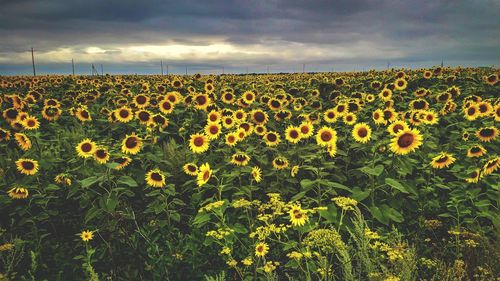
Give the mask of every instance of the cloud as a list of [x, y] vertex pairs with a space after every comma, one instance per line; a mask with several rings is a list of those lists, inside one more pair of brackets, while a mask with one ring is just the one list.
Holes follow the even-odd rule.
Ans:
[[76, 0], [72, 1], [54, 0], [41, 1], [31, 0], [6, 0], [0, 11], [0, 63], [3, 68], [30, 63], [29, 47], [35, 46], [38, 63], [53, 64], [63, 63], [73, 59], [86, 63], [95, 62], [111, 64], [121, 62], [131, 67], [135, 64], [151, 63], [161, 59], [179, 64], [222, 65], [232, 66], [269, 64], [282, 65], [301, 63], [329, 64], [338, 63], [368, 66], [388, 61], [429, 63], [435, 64], [442, 59], [468, 65], [499, 64], [500, 53], [496, 50], [500, 44], [500, 20], [497, 15], [500, 11], [500, 2], [495, 0], [434, 0], [411, 1], [385, 0], [319, 0], [315, 1], [295, 0], [272, 0], [234, 1], [212, 0], [198, 1], [188, 0], [182, 1]]

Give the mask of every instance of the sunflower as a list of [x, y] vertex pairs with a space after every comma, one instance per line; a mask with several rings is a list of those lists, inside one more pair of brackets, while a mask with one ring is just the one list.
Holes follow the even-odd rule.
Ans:
[[24, 134], [22, 133], [15, 133], [14, 136], [17, 143], [20, 148], [25, 151], [29, 150], [32, 146], [31, 140]]
[[75, 115], [78, 119], [79, 120], [83, 122], [91, 121], [92, 119], [92, 118], [89, 111], [86, 108], [82, 107], [81, 107], [76, 110]]
[[40, 123], [39, 123], [38, 119], [32, 116], [29, 116], [25, 118], [21, 123], [23, 127], [24, 128], [28, 130], [35, 130], [39, 128], [40, 127]]
[[138, 137], [134, 132], [130, 135], [127, 134], [125, 138], [123, 139], [121, 149], [123, 153], [135, 155], [136, 154], [141, 150], [142, 146], [142, 139]]
[[58, 107], [52, 106], [46, 106], [42, 108], [42, 113], [41, 113], [43, 118], [49, 121], [54, 121], [58, 119], [61, 115], [62, 114], [62, 110]]
[[495, 172], [500, 166], [500, 157], [495, 157], [495, 158], [488, 160], [485, 164], [482, 171], [484, 176], [486, 176], [490, 174]]
[[114, 168], [117, 170], [121, 170], [127, 166], [132, 162], [132, 159], [128, 157], [124, 156], [125, 157], [120, 157], [113, 160], [113, 162], [118, 164], [119, 165]]
[[290, 220], [291, 224], [294, 226], [304, 226], [305, 224], [308, 220], [307, 212], [302, 209], [300, 205], [296, 205], [292, 206], [289, 212]]
[[154, 123], [152, 118], [153, 116], [151, 112], [147, 110], [142, 109], [138, 111], [137, 110], [135, 117], [139, 120], [140, 124], [142, 124], [148, 126], [153, 124]]
[[487, 152], [487, 151], [483, 146], [479, 145], [475, 145], [471, 147], [470, 147], [467, 152], [467, 157], [472, 158], [476, 157], [480, 157], [486, 154]]
[[27, 175], [33, 175], [37, 173], [39, 166], [38, 161], [30, 159], [22, 158], [15, 162], [17, 169], [20, 173]]
[[85, 242], [87, 242], [93, 239], [93, 232], [91, 231], [85, 230], [80, 233], [80, 238]]
[[274, 168], [278, 170], [282, 170], [288, 167], [289, 163], [287, 159], [283, 157], [277, 157], [273, 159], [272, 164]]
[[311, 137], [314, 133], [314, 128], [312, 123], [310, 122], [304, 122], [299, 125], [299, 129], [301, 134], [301, 138], [307, 138]]
[[285, 139], [290, 142], [294, 144], [298, 143], [300, 141], [301, 137], [300, 128], [293, 126], [289, 126], [285, 131]]
[[482, 117], [486, 117], [490, 115], [493, 111], [494, 110], [492, 105], [488, 102], [486, 101], [482, 101], [478, 103], [477, 104], [479, 112], [479, 115]]
[[233, 103], [235, 98], [234, 94], [230, 92], [227, 92], [222, 94], [222, 101], [227, 104], [231, 104]]
[[335, 130], [331, 128], [324, 126], [316, 132], [316, 140], [317, 144], [323, 147], [326, 147], [331, 144], [336, 143], [337, 139], [337, 134]]
[[204, 134], [194, 134], [190, 136], [189, 146], [191, 150], [195, 153], [202, 153], [208, 150], [209, 146], [209, 138]]
[[192, 176], [196, 176], [198, 173], [198, 166], [194, 163], [188, 163], [183, 166], [183, 171], [188, 175]]
[[211, 176], [213, 171], [210, 168], [210, 166], [207, 162], [199, 167], [199, 171], [197, 175], [197, 183], [198, 187], [200, 187], [207, 183], [209, 180]]
[[89, 139], [85, 139], [78, 144], [77, 143], [76, 150], [79, 157], [86, 158], [92, 157], [97, 147], [96, 143]]
[[345, 114], [344, 114], [343, 118], [343, 122], [348, 125], [354, 125], [356, 123], [357, 117], [354, 113], [349, 112]]
[[281, 109], [282, 105], [281, 101], [275, 98], [271, 98], [268, 102], [268, 106], [271, 110], [276, 111]]
[[218, 122], [210, 122], [205, 126], [204, 131], [205, 133], [210, 140], [212, 140], [216, 139], [220, 136], [222, 127], [221, 126]]
[[327, 109], [323, 114], [323, 119], [328, 123], [332, 123], [336, 122], [338, 117], [335, 109]]
[[225, 128], [230, 128], [234, 127], [235, 123], [236, 123], [232, 116], [223, 116], [221, 120], [224, 127]]
[[295, 177], [298, 174], [299, 170], [300, 167], [297, 165], [296, 165], [291, 168], [291, 172], [290, 173], [291, 177]]
[[171, 86], [176, 89], [179, 89], [183, 87], [183, 83], [178, 79], [176, 78], [171, 82]]
[[211, 101], [209, 95], [204, 93], [199, 93], [194, 96], [194, 104], [195, 108], [203, 110], [206, 110], [209, 105], [210, 105]]
[[134, 104], [137, 108], [141, 109], [147, 107], [150, 103], [150, 97], [147, 96], [143, 94], [139, 94], [135, 96], [134, 95], [133, 102]]
[[242, 96], [244, 100], [247, 104], [250, 104], [254, 102], [256, 97], [255, 93], [251, 91], [248, 91], [244, 92]]
[[384, 112], [380, 109], [376, 109], [372, 114], [372, 119], [374, 120], [375, 124], [381, 124], [385, 125], [387, 122], [384, 118]]
[[425, 79], [429, 79], [431, 78], [433, 73], [431, 71], [427, 70], [425, 70], [423, 74], [423, 76]]
[[392, 138], [390, 146], [391, 150], [395, 153], [401, 155], [405, 155], [416, 150], [420, 145], [421, 147], [423, 138], [420, 132], [416, 129], [404, 129], [406, 130], [401, 130]]
[[411, 101], [409, 105], [411, 110], [425, 110], [429, 109], [429, 104], [426, 100], [419, 98], [421, 99], [416, 99]]
[[171, 91], [173, 92], [168, 92], [164, 97], [165, 100], [169, 100], [173, 105], [177, 104], [181, 101], [182, 95], [177, 91]]
[[395, 89], [401, 91], [406, 89], [408, 82], [403, 78], [398, 78], [400, 79], [396, 79], [394, 83]]
[[228, 133], [225, 137], [225, 143], [229, 146], [235, 146], [238, 141], [238, 137], [236, 133], [234, 132], [230, 132], [232, 133]]
[[152, 187], [160, 188], [166, 185], [166, 178], [163, 172], [158, 169], [152, 169], [146, 173], [145, 178], [147, 184]]
[[106, 148], [100, 147], [102, 148], [97, 148], [93, 156], [96, 161], [101, 164], [103, 164], [107, 163], [110, 157], [109, 153]]
[[119, 121], [119, 122], [126, 123], [130, 122], [133, 118], [134, 117], [133, 114], [132, 109], [126, 106], [124, 106], [122, 107], [117, 109], [113, 112], [115, 119]]
[[366, 143], [370, 140], [372, 132], [372, 131], [369, 125], [365, 123], [358, 123], [353, 127], [352, 132], [352, 136], [354, 137], [355, 141], [362, 143]]
[[477, 132], [476, 130], [476, 135], [478, 139], [484, 142], [489, 142], [496, 139], [495, 138], [498, 136], [498, 130], [496, 127], [492, 126], [490, 127], [486, 127], [480, 128]]
[[456, 161], [456, 158], [452, 157], [454, 156], [448, 153], [442, 152], [441, 153], [433, 158], [432, 159], [431, 163], [430, 163], [433, 168], [440, 169], [447, 167], [448, 167]]
[[6, 109], [5, 109], [2, 114], [5, 120], [6, 119], [8, 123], [15, 121], [20, 113], [20, 110], [17, 109], [13, 107], [10, 108]]
[[257, 183], [261, 182], [262, 178], [262, 172], [260, 168], [256, 166], [253, 167], [251, 172], [252, 176]]
[[268, 131], [263, 137], [267, 146], [274, 147], [272, 146], [277, 146], [280, 142], [281, 141], [280, 136], [277, 132], [272, 131]]
[[207, 115], [207, 121], [210, 122], [215, 122], [219, 123], [221, 119], [222, 116], [220, 112], [215, 110], [211, 110]]
[[344, 103], [340, 103], [334, 108], [336, 112], [339, 117], [346, 113], [347, 111], [347, 107]]
[[439, 118], [437, 113], [431, 110], [429, 110], [423, 112], [423, 117], [420, 119], [422, 120], [424, 124], [433, 125], [437, 124], [439, 122]]
[[492, 86], [496, 84], [498, 82], [499, 78], [498, 74], [492, 74], [490, 75], [485, 78], [485, 82], [490, 85]]
[[269, 248], [268, 244], [264, 242], [259, 242], [261, 243], [257, 243], [255, 247], [255, 255], [258, 257], [263, 257], [269, 252]]
[[153, 115], [152, 119], [155, 125], [160, 127], [162, 129], [166, 129], [164, 128], [168, 127], [169, 121], [166, 117], [161, 114], [158, 113], [158, 114]]
[[71, 179], [68, 175], [63, 173], [64, 174], [58, 174], [54, 179], [55, 183], [60, 184], [67, 185], [65, 186], [70, 186], [72, 184], [72, 180]]
[[250, 158], [251, 157], [244, 153], [237, 153], [232, 155], [231, 160], [230, 162], [238, 166], [244, 166], [248, 165]]
[[10, 197], [13, 199], [24, 199], [28, 197], [29, 193], [27, 189], [26, 188], [18, 187], [13, 187], [15, 188], [11, 188], [8, 192], [9, 197]]
[[477, 119], [479, 117], [480, 113], [479, 108], [477, 105], [478, 104], [471, 104], [466, 108], [464, 110], [465, 118], [468, 120], [472, 121]]
[[267, 123], [269, 119], [268, 114], [265, 112], [259, 109], [255, 109], [257, 110], [253, 110], [250, 114], [251, 114], [251, 118], [254, 123], [258, 125], [262, 125]]
[[469, 174], [468, 178], [465, 179], [466, 182], [471, 183], [477, 183], [481, 177], [481, 169], [478, 168]]
[[169, 100], [167, 99], [165, 99], [158, 103], [158, 105], [159, 109], [162, 113], [167, 115], [173, 112], [174, 108], [174, 104]]
[[391, 90], [387, 88], [385, 88], [378, 94], [380, 95], [378, 95], [380, 99], [384, 101], [388, 101], [392, 99], [392, 94], [393, 94]]
[[395, 121], [388, 126], [387, 130], [392, 136], [397, 135], [398, 132], [402, 130], [406, 130], [410, 128], [409, 127], [406, 122], [402, 121]]

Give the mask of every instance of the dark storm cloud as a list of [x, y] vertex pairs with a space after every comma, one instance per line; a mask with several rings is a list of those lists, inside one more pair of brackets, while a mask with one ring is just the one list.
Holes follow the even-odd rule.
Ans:
[[[101, 48], [91, 57], [82, 59], [119, 59], [128, 54], [123, 48], [128, 46], [151, 45], [159, 46], [172, 44], [191, 46], [201, 46], [222, 43], [234, 46], [234, 51], [225, 55], [192, 59], [186, 53], [181, 57], [165, 58], [177, 63], [191, 64], [195, 63], [211, 65], [215, 63], [233, 65], [242, 64], [255, 65], [264, 63], [283, 64], [299, 62], [319, 63], [348, 62], [357, 65], [371, 65], [387, 60], [406, 62], [429, 62], [443, 59], [463, 64], [498, 64], [500, 60], [500, 16], [500, 0], [443, 1], [352, 0], [331, 1], [321, 0], [272, 0], [234, 1], [212, 0], [199, 1], [185, 0], [181, 1], [73, 0], [2, 0], [0, 12], [0, 63], [3, 69], [9, 65], [27, 63], [22, 55], [32, 46], [45, 55], [46, 63], [71, 54], [89, 54], [88, 47]], [[153, 54], [137, 57], [138, 63], [157, 58]]]

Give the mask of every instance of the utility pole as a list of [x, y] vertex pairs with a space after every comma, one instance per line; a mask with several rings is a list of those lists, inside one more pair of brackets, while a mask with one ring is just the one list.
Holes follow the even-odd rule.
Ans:
[[31, 51], [32, 59], [33, 75], [34, 76], [36, 76], [35, 64], [34, 57], [34, 50], [32, 46]]
[[445, 67], [444, 66], [444, 61], [442, 59], [441, 64], [441, 68]]
[[188, 68], [186, 64], [185, 69], [185, 75], [188, 75]]
[[167, 63], [167, 67], [166, 72], [168, 76], [169, 74], [169, 66]]
[[161, 74], [163, 77], [164, 74], [163, 69], [163, 65], [162, 60], [160, 61], [161, 65]]
[[103, 77], [103, 64], [101, 64], [101, 74]]
[[75, 73], [74, 60], [72, 58], [72, 74], [74, 77]]

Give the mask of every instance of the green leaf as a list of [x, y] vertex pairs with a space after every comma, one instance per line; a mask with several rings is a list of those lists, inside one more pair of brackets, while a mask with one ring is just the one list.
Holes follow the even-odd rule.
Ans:
[[48, 191], [52, 191], [59, 190], [60, 188], [60, 187], [54, 184], [49, 184], [45, 189]]
[[385, 181], [385, 183], [394, 188], [400, 191], [400, 192], [408, 194], [409, 193], [407, 189], [398, 181], [394, 179], [390, 178], [386, 178]]
[[360, 202], [365, 199], [371, 194], [371, 190], [369, 189], [364, 191], [359, 188], [360, 187], [356, 187], [352, 190], [352, 194], [351, 197], [359, 202]]
[[132, 177], [128, 176], [121, 176], [118, 180], [118, 182], [116, 183], [126, 185], [130, 187], [137, 187], [138, 185], [138, 184]]
[[379, 176], [382, 174], [384, 170], [384, 166], [382, 165], [376, 165], [376, 166], [372, 168], [367, 166], [360, 168], [359, 170], [366, 174], [375, 176]]
[[193, 223], [197, 228], [199, 228], [206, 224], [209, 220], [210, 222], [210, 214], [202, 212], [203, 213], [198, 213], [195, 217]]
[[381, 210], [377, 207], [376, 206], [372, 206], [368, 208], [372, 216], [378, 221], [386, 225], [390, 222], [389, 221], [387, 217], [385, 217]]
[[305, 179], [301, 181], [300, 184], [302, 188], [308, 190], [315, 184], [316, 184], [316, 180]]
[[87, 223], [102, 213], [102, 210], [98, 208], [92, 207], [87, 213], [85, 217], [85, 223]]
[[98, 176], [93, 176], [88, 178], [87, 178], [80, 181], [81, 186], [82, 188], [86, 188], [91, 186], [97, 182], [99, 181], [100, 177]]
[[385, 204], [382, 204], [380, 208], [384, 216], [392, 220], [393, 221], [400, 223], [404, 221], [403, 215], [398, 211]]

